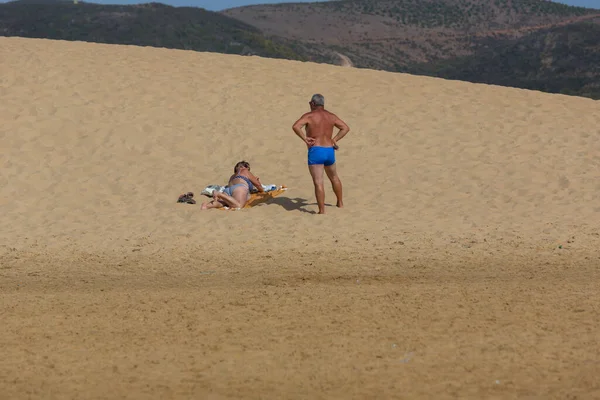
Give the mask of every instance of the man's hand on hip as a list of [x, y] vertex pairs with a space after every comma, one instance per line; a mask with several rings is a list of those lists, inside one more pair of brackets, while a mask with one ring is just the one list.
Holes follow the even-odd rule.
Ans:
[[306, 143], [308, 148], [312, 147], [317, 139], [310, 137], [306, 137], [305, 139], [305, 143]]

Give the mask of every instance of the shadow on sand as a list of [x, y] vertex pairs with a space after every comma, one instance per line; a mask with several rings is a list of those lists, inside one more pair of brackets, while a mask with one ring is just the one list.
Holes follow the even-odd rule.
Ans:
[[[318, 213], [315, 211], [308, 210], [304, 207], [311, 205], [316, 205], [316, 203], [308, 203], [306, 199], [300, 198], [296, 198], [292, 199], [287, 197], [280, 196], [272, 199], [267, 204], [274, 204], [278, 205], [282, 207], [288, 211], [298, 211], [311, 214], [316, 214]], [[333, 206], [330, 204], [324, 204], [327, 206]]]

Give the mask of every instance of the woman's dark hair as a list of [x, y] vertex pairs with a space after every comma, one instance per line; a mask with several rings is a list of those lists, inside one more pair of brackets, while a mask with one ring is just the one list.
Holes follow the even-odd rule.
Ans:
[[250, 170], [250, 166], [248, 162], [244, 161], [241, 161], [237, 163], [234, 168], [234, 173], [238, 173], [239, 169], [242, 168], [246, 168], [249, 170]]

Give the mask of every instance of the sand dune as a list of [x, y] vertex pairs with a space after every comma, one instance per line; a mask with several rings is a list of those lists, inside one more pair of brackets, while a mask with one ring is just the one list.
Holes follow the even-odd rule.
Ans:
[[[600, 103], [588, 99], [415, 76], [297, 62], [163, 49], [0, 37], [1, 152], [0, 187], [0, 287], [7, 330], [0, 342], [8, 355], [0, 366], [0, 390], [13, 398], [48, 397], [125, 398], [188, 398], [192, 396], [270, 398], [463, 397], [567, 396], [600, 397], [598, 356], [600, 235]], [[337, 153], [347, 208], [327, 207], [327, 216], [313, 215], [317, 209], [306, 165], [306, 149], [290, 127], [307, 108], [311, 94], [324, 93], [327, 107], [352, 127]], [[270, 203], [238, 212], [201, 211], [199, 206], [174, 203], [181, 192], [195, 191], [197, 200], [204, 185], [226, 182], [235, 162], [245, 158], [264, 183], [287, 184], [289, 192]], [[333, 193], [327, 186], [326, 203], [335, 204]]]

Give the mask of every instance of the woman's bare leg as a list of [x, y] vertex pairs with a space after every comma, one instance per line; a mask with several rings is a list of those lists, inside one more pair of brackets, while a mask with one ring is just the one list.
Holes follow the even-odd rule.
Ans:
[[201, 208], [203, 210], [205, 210], [213, 208], [221, 208], [224, 206], [223, 203], [220, 202], [216, 200], [213, 200], [207, 203], [202, 203]]
[[248, 198], [248, 193], [247, 189], [240, 188], [236, 190], [235, 190], [233, 194], [233, 196], [239, 205], [237, 208], [242, 208], [246, 205]]
[[240, 208], [242, 207], [238, 201], [233, 197], [221, 192], [218, 192], [213, 195], [216, 201], [221, 201], [231, 208]]

